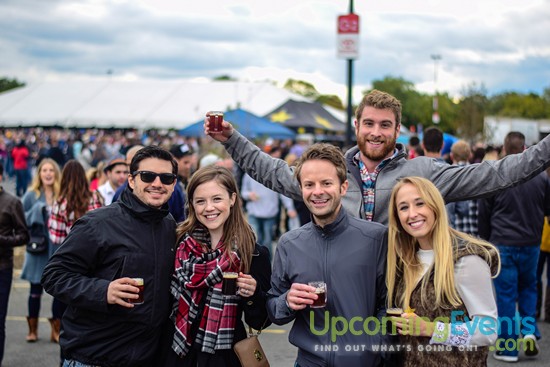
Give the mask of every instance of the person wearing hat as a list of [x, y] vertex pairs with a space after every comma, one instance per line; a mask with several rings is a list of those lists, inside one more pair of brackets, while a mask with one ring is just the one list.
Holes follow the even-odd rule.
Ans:
[[196, 161], [196, 155], [192, 147], [188, 144], [176, 144], [171, 147], [170, 151], [175, 158], [178, 163], [178, 183], [185, 192], [187, 183], [196, 167], [195, 165]]
[[104, 199], [105, 205], [106, 206], [111, 204], [116, 191], [127, 179], [129, 173], [127, 163], [123, 158], [119, 157], [115, 157], [108, 162], [104, 169], [104, 171], [107, 177], [107, 181], [97, 189]]
[[214, 165], [222, 161], [222, 159], [217, 155], [212, 153], [208, 153], [200, 159], [199, 164], [199, 168], [202, 168], [207, 166]]

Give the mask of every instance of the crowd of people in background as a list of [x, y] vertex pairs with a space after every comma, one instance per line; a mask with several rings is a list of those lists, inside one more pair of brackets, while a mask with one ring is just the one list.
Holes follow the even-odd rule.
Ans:
[[[294, 320], [291, 342], [299, 348], [296, 366], [327, 362], [327, 353], [315, 349], [316, 338], [309, 332], [311, 316], [304, 311], [318, 299], [307, 278], [332, 278], [331, 300], [325, 307], [350, 317], [361, 313], [380, 318], [387, 307], [409, 310], [393, 319], [402, 342], [415, 347], [438, 343], [455, 349], [428, 362], [425, 355], [409, 353], [391, 363], [408, 366], [433, 363], [485, 365], [489, 346], [498, 339], [530, 339], [533, 347], [524, 354], [537, 356], [540, 330], [525, 328], [512, 332], [493, 328], [491, 336], [462, 328], [457, 335], [448, 323], [426, 323], [421, 317], [438, 318], [446, 315], [449, 307], [478, 319], [514, 318], [517, 306], [520, 317], [550, 321], [550, 296], [543, 301], [542, 272], [549, 257], [550, 177], [543, 169], [548, 165], [547, 143], [527, 152], [523, 133], [510, 132], [500, 148], [458, 140], [444, 156], [442, 131], [436, 127], [425, 128], [422, 139], [412, 136], [407, 148], [395, 143], [400, 123], [401, 103], [388, 94], [374, 91], [364, 97], [356, 112], [355, 130], [358, 144], [345, 152], [331, 144], [315, 144], [309, 139], [248, 141], [226, 121], [222, 133], [196, 138], [181, 136], [174, 132], [105, 130], [27, 129], [0, 129], [0, 178], [14, 180], [29, 238], [18, 235], [14, 245], [33, 242], [44, 247], [42, 252], [27, 249], [21, 277], [30, 283], [27, 317], [29, 331], [25, 341], [33, 343], [39, 338], [38, 324], [44, 287], [53, 296], [50, 340], [59, 344], [63, 317], [62, 363], [117, 364], [137, 357], [137, 363], [151, 363], [161, 357], [163, 365], [238, 366], [240, 361], [230, 347], [247, 336], [242, 319], [257, 329]], [[163, 286], [147, 296], [146, 302], [155, 303], [132, 312], [139, 283], [132, 277], [143, 273]], [[376, 366], [382, 356], [370, 350], [361, 356], [336, 352], [338, 362]], [[230, 298], [222, 294], [223, 271], [236, 273], [239, 293]], [[152, 312], [148, 321], [125, 341], [117, 337], [144, 312]], [[118, 242], [131, 241], [136, 253], [132, 261], [119, 263], [126, 250]], [[497, 351], [494, 358], [508, 362], [518, 361], [518, 351]], [[330, 242], [346, 242], [349, 253], [330, 250]], [[421, 325], [419, 335], [403, 335], [410, 323]], [[479, 346], [475, 353], [459, 353], [458, 345]], [[352, 278], [356, 271], [369, 275], [368, 279]], [[109, 330], [97, 326], [98, 319], [109, 324]], [[145, 239], [157, 247], [136, 245]], [[163, 348], [157, 351], [153, 345], [162, 339]], [[129, 342], [139, 349], [124, 348]], [[94, 344], [99, 334], [105, 340]], [[150, 237], [155, 229], [161, 237]], [[496, 299], [490, 291], [494, 283]]]
[[[142, 134], [132, 131], [91, 129], [81, 130], [29, 128], [25, 129], [0, 129], [0, 160], [4, 165], [6, 178], [16, 180], [16, 195], [22, 197], [29, 189], [29, 185], [36, 176], [41, 162], [46, 158], [60, 171], [69, 160], [76, 160], [84, 169], [92, 191], [99, 191], [106, 206], [118, 198], [127, 184], [128, 167], [132, 157], [138, 149], [146, 145], [157, 145], [169, 150], [178, 162], [178, 185], [169, 203], [172, 215], [179, 222], [184, 221], [185, 191], [187, 183], [191, 176], [199, 167], [214, 164], [225, 167], [234, 173], [241, 190], [243, 179], [249, 187], [249, 180], [223, 149], [206, 138], [194, 138], [181, 136], [174, 132], [165, 132], [149, 131]], [[309, 213], [302, 203], [281, 196], [279, 202], [270, 204], [271, 208], [258, 216], [253, 208], [261, 206], [269, 199], [245, 190], [245, 209], [258, 232], [262, 244], [273, 243], [283, 231], [289, 228], [295, 228], [309, 221]], [[271, 139], [258, 142], [262, 149], [277, 157], [295, 161], [312, 142], [309, 136], [293, 140], [280, 141]], [[262, 226], [271, 229], [259, 231]]]

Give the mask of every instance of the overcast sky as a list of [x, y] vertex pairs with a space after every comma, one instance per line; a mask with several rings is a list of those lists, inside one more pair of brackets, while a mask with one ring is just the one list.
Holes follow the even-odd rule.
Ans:
[[[0, 76], [14, 77], [28, 83], [49, 80], [104, 77], [110, 69], [113, 77], [128, 80], [151, 78], [210, 78], [225, 74], [243, 80], [273, 80], [282, 83], [291, 77], [313, 83], [321, 93], [333, 93], [345, 98], [346, 61], [336, 57], [336, 16], [348, 13], [349, 0], [120, 0], [0, 0], [2, 23], [0, 30]], [[550, 0], [409, 0], [375, 1], [355, 1], [355, 11], [360, 17], [360, 58], [354, 62], [355, 103], [360, 91], [370, 86], [372, 81], [388, 75], [402, 77], [414, 83], [419, 91], [434, 92], [434, 62], [430, 55], [441, 55], [438, 68], [438, 89], [457, 95], [469, 83], [484, 84], [490, 95], [509, 90], [540, 93], [550, 86]]]

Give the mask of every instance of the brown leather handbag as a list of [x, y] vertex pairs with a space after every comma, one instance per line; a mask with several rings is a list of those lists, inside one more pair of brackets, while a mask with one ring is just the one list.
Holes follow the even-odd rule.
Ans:
[[235, 352], [238, 357], [240, 362], [243, 367], [270, 367], [270, 365], [259, 341], [258, 336], [261, 332], [261, 328], [255, 335], [252, 329], [249, 325], [249, 333], [248, 337], [236, 343], [233, 348]]

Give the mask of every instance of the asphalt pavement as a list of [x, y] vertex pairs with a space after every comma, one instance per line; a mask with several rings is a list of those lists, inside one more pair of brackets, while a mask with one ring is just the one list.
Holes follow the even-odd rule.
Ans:
[[[50, 342], [50, 326], [47, 318], [51, 316], [51, 296], [44, 293], [39, 322], [39, 340], [34, 343], [28, 343], [24, 340], [28, 330], [26, 321], [27, 309], [27, 302], [29, 291], [29, 283], [20, 279], [20, 268], [25, 249], [21, 247], [16, 249], [16, 267], [9, 302], [8, 315], [6, 323], [6, 342], [4, 360], [1, 367], [19, 367], [23, 366], [44, 367], [55, 367], [59, 365], [59, 345]], [[288, 334], [291, 324], [283, 326], [273, 325], [263, 331], [259, 338], [270, 363], [271, 367], [290, 367], [294, 365], [297, 349], [288, 342]], [[536, 359], [528, 359], [521, 353], [519, 363], [512, 364], [519, 367], [530, 367], [549, 366], [548, 360], [550, 356], [550, 323], [542, 322], [538, 323], [543, 339], [539, 341], [541, 352]], [[488, 367], [499, 367], [511, 365], [508, 363], [498, 362], [489, 356], [488, 361]], [[4, 188], [13, 192], [13, 181], [3, 182]]]

